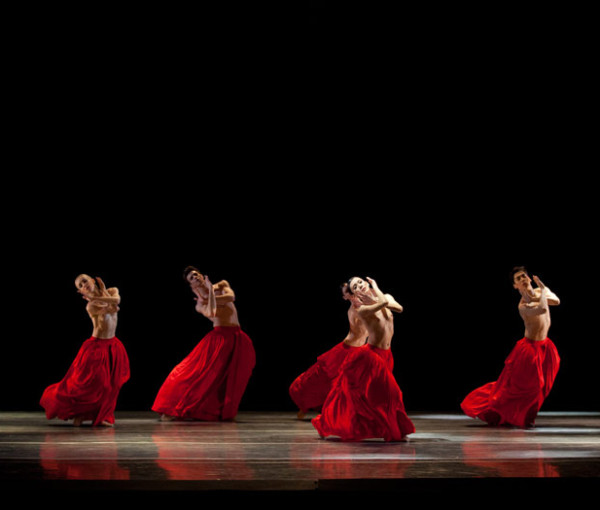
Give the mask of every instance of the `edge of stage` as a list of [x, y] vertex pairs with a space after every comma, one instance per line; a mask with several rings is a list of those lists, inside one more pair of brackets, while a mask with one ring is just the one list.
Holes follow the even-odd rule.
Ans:
[[162, 422], [151, 412], [117, 412], [115, 428], [73, 427], [70, 423], [57, 420], [48, 421], [40, 412], [0, 412], [0, 489], [30, 495], [69, 492], [93, 494], [99, 497], [121, 495], [154, 499], [179, 494], [218, 494], [222, 497], [282, 496], [292, 500], [308, 496], [347, 496], [350, 500], [359, 494], [394, 493], [418, 497], [492, 497], [509, 501], [515, 496], [550, 500], [560, 494], [574, 489], [579, 496], [593, 492], [600, 476], [600, 412], [541, 412], [534, 428], [525, 430], [510, 427], [492, 427], [458, 413], [408, 413], [417, 430], [406, 442], [390, 443], [378, 440], [349, 443], [332, 438], [321, 439], [310, 423], [311, 415], [300, 421], [293, 412], [241, 412], [233, 422]]

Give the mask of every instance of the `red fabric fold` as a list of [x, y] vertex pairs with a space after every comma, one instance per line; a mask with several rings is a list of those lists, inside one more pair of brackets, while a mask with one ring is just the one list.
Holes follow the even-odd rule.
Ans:
[[237, 414], [239, 405], [255, 365], [255, 352], [250, 338], [238, 327], [217, 326], [206, 335], [185, 359], [174, 368], [164, 382], [155, 399], [152, 410], [159, 413], [179, 418], [213, 421], [233, 419]]
[[124, 346], [117, 337], [106, 339], [91, 337], [84, 342], [81, 347], [63, 379], [59, 382], [48, 386], [41, 397], [40, 404], [45, 410], [48, 419], [57, 418], [65, 420], [80, 417], [85, 421], [90, 420], [95, 427], [103, 422], [114, 423], [114, 412], [120, 389], [130, 376], [129, 360]]
[[321, 414], [312, 420], [313, 425], [322, 437], [336, 436], [345, 441], [358, 441], [371, 438], [382, 438], [386, 441], [399, 441], [415, 431], [414, 425], [407, 415], [404, 406], [402, 393], [393, 375], [393, 356], [390, 350], [383, 350], [368, 344], [352, 350], [346, 358], [328, 396], [323, 405]]
[[305, 413], [312, 409], [320, 410], [331, 388], [333, 381], [338, 374], [341, 366], [349, 352], [355, 348], [346, 344], [341, 342], [318, 357], [317, 362], [310, 367], [296, 378], [290, 386], [289, 393], [291, 398], [299, 409]]
[[504, 367], [497, 381], [488, 383], [470, 392], [461, 403], [462, 410], [469, 416], [480, 419], [492, 425], [507, 424], [523, 428], [533, 427], [537, 415], [552, 387], [559, 369], [560, 358], [553, 342], [548, 338], [542, 341], [535, 341], [525, 337], [518, 341], [505, 361]]

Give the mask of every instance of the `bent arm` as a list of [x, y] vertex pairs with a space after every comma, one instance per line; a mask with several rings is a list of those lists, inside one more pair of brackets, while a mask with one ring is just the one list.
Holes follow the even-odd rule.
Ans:
[[198, 297], [196, 301], [196, 311], [201, 314], [208, 318], [214, 318], [216, 315], [216, 311], [217, 305], [215, 296], [213, 286], [209, 281], [207, 286], [206, 284], [208, 295], [205, 300], [198, 293]]
[[367, 278], [374, 292], [372, 296], [374, 302], [370, 304], [361, 305], [358, 309], [358, 315], [370, 314], [374, 313], [384, 308], [389, 304], [388, 298], [381, 291], [374, 280]]
[[553, 306], [557, 306], [560, 304], [560, 300], [556, 294], [552, 292], [549, 288], [545, 288], [547, 292], [546, 297], [548, 305]]
[[519, 306], [519, 309], [523, 315], [528, 316], [535, 316], [545, 314], [548, 310], [547, 288], [542, 288], [540, 294], [540, 298], [538, 302], [521, 303]]
[[89, 301], [100, 306], [116, 305], [120, 304], [121, 299], [117, 287], [106, 289], [103, 290], [103, 295], [99, 296], [94, 296], [88, 299]]
[[215, 298], [217, 305], [220, 305], [236, 301], [235, 300], [235, 294], [229, 284], [226, 280], [222, 280], [214, 285]]
[[398, 303], [390, 294], [385, 294], [386, 299], [387, 297], [388, 303], [387, 308], [392, 311], [394, 312], [401, 313], [403, 312], [403, 306]]

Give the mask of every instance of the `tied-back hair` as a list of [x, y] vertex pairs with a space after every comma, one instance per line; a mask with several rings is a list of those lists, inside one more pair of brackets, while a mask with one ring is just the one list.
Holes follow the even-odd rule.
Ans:
[[346, 288], [348, 293], [352, 295], [354, 295], [354, 294], [351, 288], [351, 282], [354, 278], [358, 278], [356, 276], [352, 276], [345, 282], [341, 285], [342, 292], [345, 286]]

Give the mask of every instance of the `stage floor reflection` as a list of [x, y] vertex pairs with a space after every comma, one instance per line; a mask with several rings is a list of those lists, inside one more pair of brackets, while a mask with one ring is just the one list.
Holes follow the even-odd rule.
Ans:
[[600, 413], [540, 413], [535, 428], [527, 430], [505, 427], [491, 427], [460, 414], [410, 413], [417, 430], [406, 443], [386, 443], [380, 440], [346, 443], [333, 439], [321, 439], [309, 421], [313, 414], [300, 422], [292, 412], [241, 412], [234, 422], [161, 422], [154, 413], [117, 412], [115, 428], [74, 427], [66, 422], [46, 420], [42, 413], [1, 412], [0, 417], [0, 478], [3, 488], [14, 488], [21, 484], [82, 482], [110, 482], [121, 488], [168, 489], [190, 486], [194, 489], [297, 490], [355, 489], [368, 482], [377, 482], [383, 487], [407, 481], [418, 483], [435, 480], [480, 479], [546, 479], [550, 478], [591, 479], [600, 477]]

